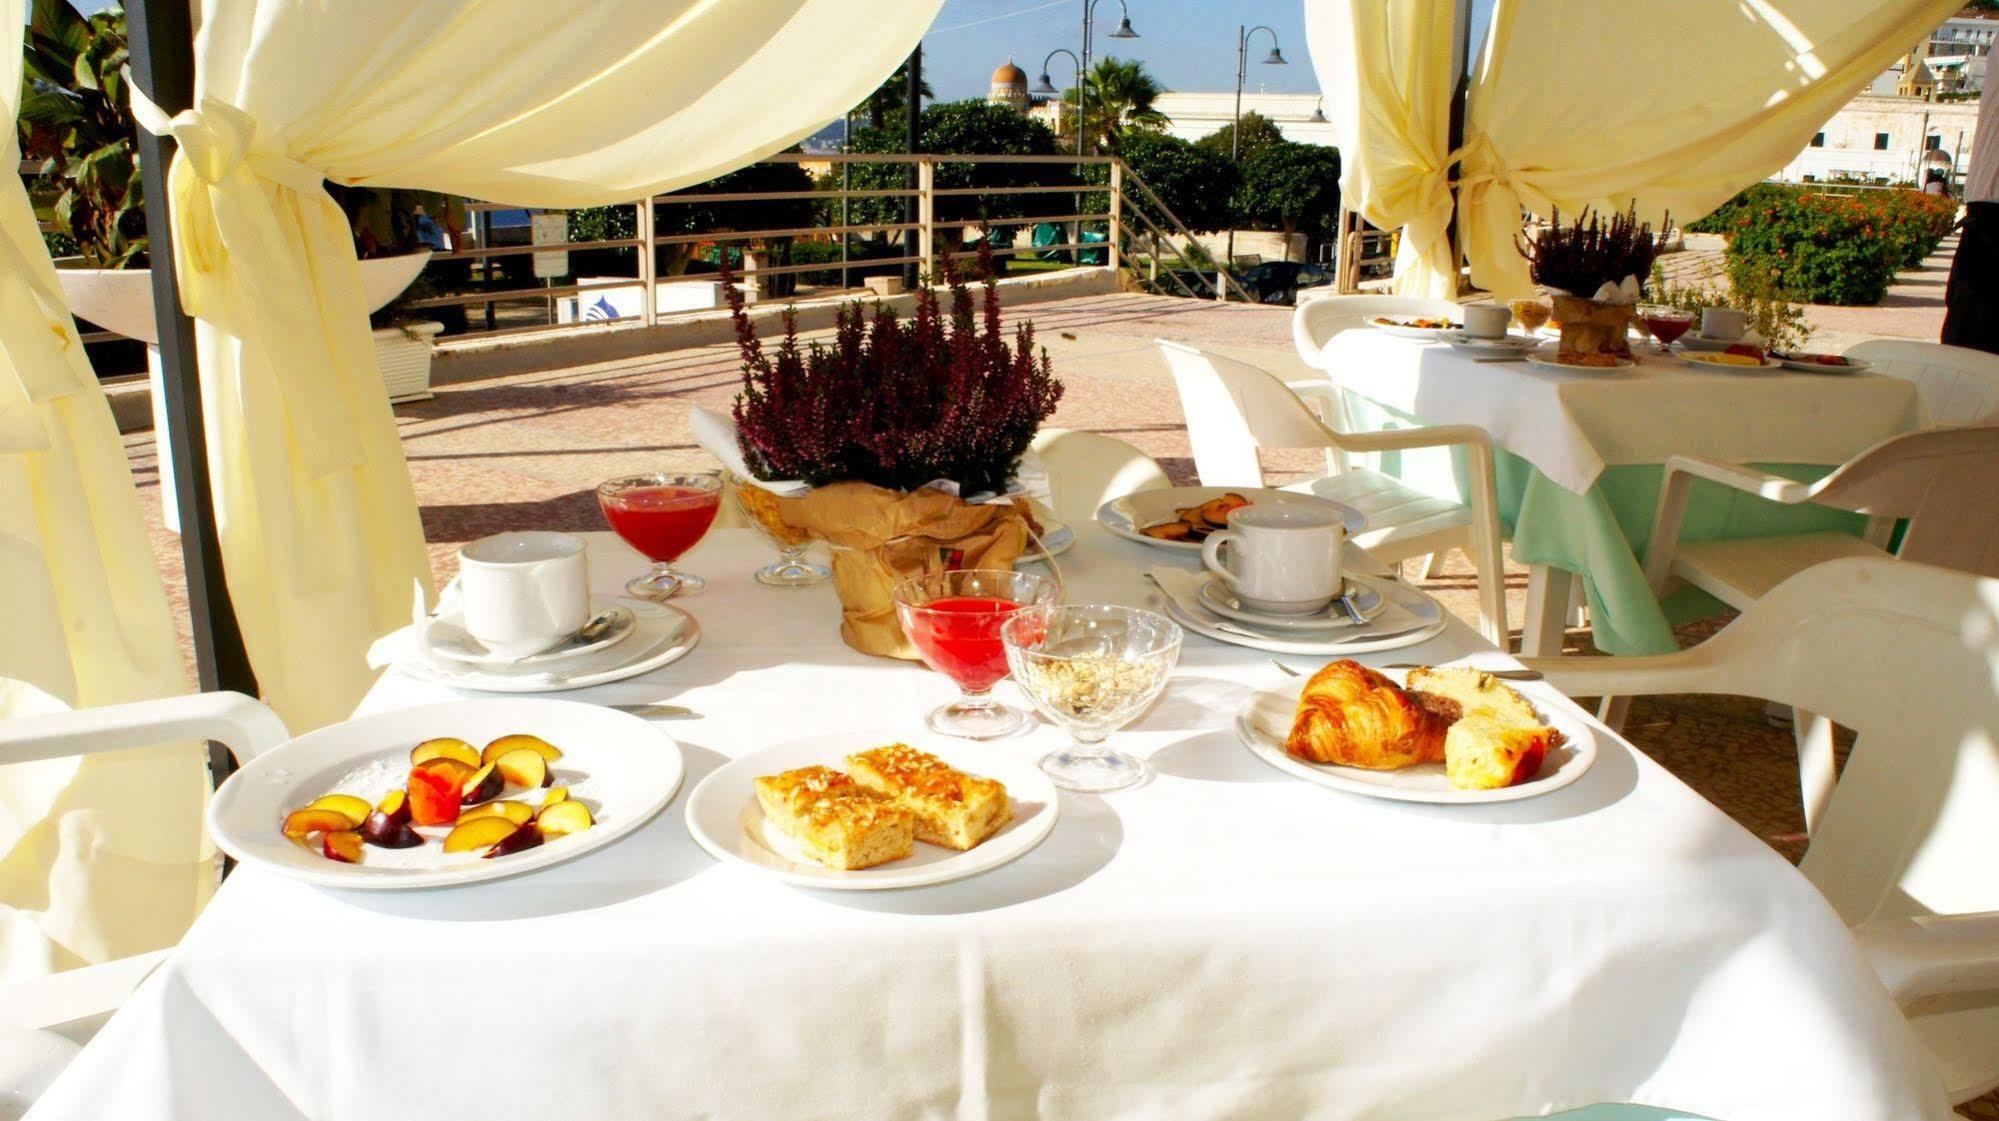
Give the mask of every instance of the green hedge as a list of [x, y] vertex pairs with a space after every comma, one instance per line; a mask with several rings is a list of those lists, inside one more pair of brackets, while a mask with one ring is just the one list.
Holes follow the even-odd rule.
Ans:
[[1726, 253], [1729, 276], [1739, 290], [1753, 296], [1822, 304], [1867, 305], [1879, 303], [1899, 270], [1919, 264], [1952, 229], [1956, 206], [1954, 200], [1913, 191], [1883, 190], [1854, 195], [1826, 195], [1765, 184], [1730, 201], [1723, 231], [1730, 236]]

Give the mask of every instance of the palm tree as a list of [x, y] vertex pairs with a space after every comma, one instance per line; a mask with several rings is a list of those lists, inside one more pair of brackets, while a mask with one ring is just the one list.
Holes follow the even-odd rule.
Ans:
[[[1083, 88], [1088, 128], [1085, 146], [1115, 150], [1119, 138], [1128, 127], [1158, 132], [1167, 122], [1167, 116], [1154, 107], [1154, 102], [1164, 90], [1139, 61], [1107, 57], [1098, 61], [1085, 78]], [[1064, 98], [1073, 104], [1076, 94], [1072, 89]]]

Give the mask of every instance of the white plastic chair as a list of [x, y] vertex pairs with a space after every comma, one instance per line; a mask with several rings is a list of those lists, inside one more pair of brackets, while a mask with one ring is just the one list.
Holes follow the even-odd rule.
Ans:
[[1880, 372], [1915, 383], [1931, 424], [1965, 425], [1999, 420], [1999, 355], [1973, 349], [1923, 341], [1883, 339], [1859, 343], [1845, 352], [1846, 356], [1869, 362]]
[[1437, 426], [1366, 433], [1336, 432], [1321, 421], [1297, 394], [1271, 374], [1256, 367], [1165, 340], [1157, 340], [1177, 384], [1198, 473], [1205, 486], [1264, 486], [1259, 449], [1328, 449], [1341, 452], [1374, 452], [1463, 445], [1468, 452], [1471, 505], [1427, 495], [1384, 473], [1358, 467], [1286, 488], [1321, 496], [1356, 507], [1368, 517], [1368, 528], [1354, 540], [1386, 564], [1462, 547], [1476, 567], [1480, 601], [1480, 631], [1502, 647], [1506, 641], [1503, 576], [1492, 445], [1488, 433], [1474, 426]]
[[1057, 518], [1067, 522], [1089, 521], [1103, 503], [1140, 490], [1170, 486], [1170, 481], [1159, 465], [1133, 445], [1116, 438], [1095, 433], [1062, 429], [1044, 429], [1036, 435], [1031, 447], [1047, 471], [1051, 493], [1050, 508]]
[[1703, 693], [1755, 696], [1826, 715], [1860, 733], [1800, 868], [1849, 926], [1934, 1057], [1954, 1101], [1966, 1101], [1999, 1085], [1999, 876], [1992, 871], [1999, 844], [1999, 623], [1999, 581], [1899, 560], [1852, 558], [1815, 566], [1776, 586], [1712, 639], [1688, 650], [1660, 656], [1526, 659], [1568, 695]]
[[[139, 748], [180, 741], [222, 742], [241, 763], [291, 738], [279, 717], [258, 700], [236, 693], [218, 692], [21, 718], [0, 723], [0, 765]], [[26, 1110], [78, 1048], [170, 952], [160, 950], [0, 986], [0, 1118]]]

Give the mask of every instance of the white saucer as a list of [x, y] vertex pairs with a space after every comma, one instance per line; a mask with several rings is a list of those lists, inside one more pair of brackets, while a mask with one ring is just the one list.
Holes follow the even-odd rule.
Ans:
[[550, 665], [477, 666], [446, 662], [426, 654], [419, 645], [408, 657], [398, 662], [398, 668], [416, 677], [461, 689], [505, 693], [542, 693], [577, 689], [621, 680], [646, 673], [676, 661], [694, 648], [700, 637], [699, 623], [679, 607], [631, 599], [593, 596], [612, 600], [632, 613], [635, 621], [631, 639], [615, 646], [600, 648], [585, 656]]
[[455, 607], [444, 609], [430, 619], [419, 634], [418, 643], [435, 656], [453, 662], [489, 668], [548, 666], [603, 650], [622, 642], [635, 631], [635, 619], [631, 611], [613, 596], [593, 596], [590, 605], [592, 619], [606, 612], [613, 617], [607, 631], [592, 641], [579, 643], [572, 640], [548, 650], [521, 658], [509, 658], [490, 652], [464, 628], [462, 611]]
[[[1198, 594], [1201, 605], [1216, 614], [1251, 626], [1274, 630], [1320, 632], [1352, 627], [1357, 625], [1334, 605], [1304, 614], [1277, 615], [1256, 611], [1245, 606], [1237, 595], [1217, 575], [1202, 586]], [[1364, 620], [1371, 619], [1387, 605], [1380, 591], [1364, 580], [1349, 578], [1345, 584]]]

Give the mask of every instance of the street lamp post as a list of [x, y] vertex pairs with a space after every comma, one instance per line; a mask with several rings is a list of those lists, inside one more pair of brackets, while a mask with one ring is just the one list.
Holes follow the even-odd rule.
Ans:
[[[1239, 25], [1238, 42], [1238, 61], [1236, 74], [1234, 107], [1231, 134], [1231, 163], [1239, 163], [1241, 111], [1241, 104], [1246, 78], [1248, 41], [1258, 31], [1267, 32], [1272, 42], [1271, 52], [1261, 63], [1265, 65], [1288, 65], [1281, 53], [1276, 32], [1266, 24], [1246, 28]], [[1236, 220], [1232, 214], [1227, 235], [1224, 268], [1233, 268], [1233, 245]]]

